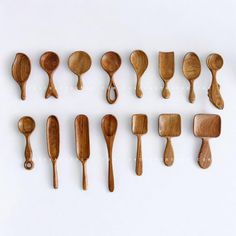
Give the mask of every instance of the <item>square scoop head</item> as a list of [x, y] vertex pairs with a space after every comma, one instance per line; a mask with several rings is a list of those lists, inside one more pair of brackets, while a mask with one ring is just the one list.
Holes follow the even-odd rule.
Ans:
[[146, 115], [144, 114], [136, 114], [132, 116], [132, 130], [133, 134], [138, 135], [142, 135], [147, 133], [148, 127], [148, 119]]

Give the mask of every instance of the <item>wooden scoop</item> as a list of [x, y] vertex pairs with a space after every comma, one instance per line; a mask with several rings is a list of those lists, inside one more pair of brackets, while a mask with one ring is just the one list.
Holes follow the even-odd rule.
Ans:
[[198, 114], [194, 116], [194, 119], [193, 124], [194, 122], [193, 131], [195, 136], [198, 137], [202, 138], [202, 143], [199, 154], [198, 159], [198, 163], [200, 167], [204, 169], [208, 168], [211, 164], [212, 163], [212, 159], [211, 152], [209, 144], [209, 138], [214, 138], [219, 136], [221, 132], [221, 119], [219, 115], [211, 114]]
[[113, 192], [114, 190], [114, 178], [112, 160], [112, 152], [113, 144], [117, 128], [117, 120], [113, 115], [109, 114], [104, 116], [101, 123], [101, 127], [103, 132], [107, 147], [108, 151], [109, 168], [108, 169], [108, 187], [110, 192]]
[[189, 102], [192, 103], [195, 101], [194, 84], [194, 80], [198, 78], [201, 72], [201, 64], [199, 59], [197, 55], [193, 52], [189, 52], [184, 56], [182, 68], [183, 72], [184, 75], [189, 82], [190, 83]]
[[[109, 104], [111, 104], [115, 103], [118, 97], [118, 90], [114, 82], [113, 76], [114, 74], [119, 68], [121, 64], [121, 59], [119, 55], [115, 52], [114, 52], [111, 51], [104, 54], [101, 59], [101, 65], [106, 72], [108, 73], [110, 80], [106, 93], [106, 98]], [[115, 92], [114, 93], [112, 97], [111, 91]]]
[[53, 82], [53, 78], [52, 77], [53, 73], [58, 66], [59, 64], [59, 58], [57, 54], [49, 51], [50, 52], [45, 52], [40, 58], [40, 64], [43, 70], [47, 73], [49, 78], [49, 82], [48, 87], [45, 94], [45, 98], [52, 96], [56, 98], [58, 98], [58, 94], [56, 90], [55, 86]]
[[159, 52], [159, 72], [160, 76], [164, 83], [164, 87], [162, 91], [162, 97], [166, 99], [170, 97], [170, 92], [168, 88], [167, 89], [167, 84], [172, 77], [173, 77], [174, 73], [174, 52]]
[[213, 53], [215, 54], [210, 54], [207, 58], [207, 65], [210, 70], [212, 74], [212, 82], [210, 87], [208, 91], [208, 96], [213, 105], [219, 109], [223, 109], [224, 107], [224, 102], [222, 97], [220, 93], [220, 87], [218, 83], [217, 84], [216, 75], [217, 71], [222, 68], [223, 64], [223, 58], [218, 54]]
[[164, 153], [164, 163], [166, 166], [170, 166], [173, 164], [174, 160], [174, 153], [173, 148], [171, 142], [171, 137], [175, 137], [180, 136], [181, 132], [181, 116], [178, 114], [161, 114], [159, 117], [159, 135], [162, 137], [166, 137], [167, 139], [166, 147]]
[[86, 190], [87, 188], [87, 179], [86, 162], [88, 159], [90, 155], [90, 151], [89, 132], [89, 123], [88, 119], [86, 115], [80, 115], [76, 117], [75, 122], [75, 130], [76, 144], [76, 148], [77, 158], [81, 161], [83, 169], [83, 180], [82, 187], [83, 185], [83, 190]]
[[32, 160], [33, 153], [32, 155], [32, 150], [30, 142], [30, 136], [33, 131], [34, 131], [35, 127], [35, 122], [32, 117], [27, 116], [25, 116], [21, 118], [18, 123], [18, 128], [20, 132], [24, 135], [26, 140], [25, 153], [25, 160], [24, 165], [25, 169], [30, 170], [34, 167], [34, 163]]
[[26, 83], [29, 77], [31, 70], [31, 65], [30, 60], [27, 55], [26, 55], [22, 53], [17, 53], [14, 60], [12, 67], [12, 75], [14, 79], [18, 84], [20, 86], [21, 92], [21, 99], [24, 100], [26, 99]]
[[136, 50], [132, 52], [130, 56], [130, 60], [131, 64], [132, 64], [137, 76], [136, 91], [136, 96], [140, 98], [143, 96], [143, 93], [141, 89], [141, 77], [147, 68], [148, 64], [148, 58], [146, 54], [142, 51], [140, 50]]
[[136, 174], [139, 176], [141, 176], [143, 171], [142, 156], [142, 149], [141, 140], [141, 136], [147, 133], [148, 127], [148, 119], [146, 115], [144, 114], [136, 114], [132, 116], [132, 130], [133, 134], [137, 136], [137, 141], [138, 141], [137, 145], [136, 164]]
[[91, 59], [89, 55], [86, 52], [82, 51], [77, 51], [73, 53], [72, 53], [69, 58], [68, 61], [68, 65], [71, 71], [78, 76], [77, 88], [80, 90], [82, 90], [83, 86], [83, 83], [81, 78], [82, 74], [83, 74], [89, 70], [91, 66]]
[[48, 153], [50, 158], [52, 162], [53, 168], [53, 186], [56, 190], [58, 187], [58, 176], [56, 164], [59, 154], [60, 143], [59, 124], [57, 117], [53, 116], [49, 116], [47, 120], [46, 134], [47, 136], [47, 143]]

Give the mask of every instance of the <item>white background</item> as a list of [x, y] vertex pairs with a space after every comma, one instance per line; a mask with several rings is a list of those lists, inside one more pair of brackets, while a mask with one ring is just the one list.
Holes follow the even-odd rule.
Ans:
[[[197, 236], [221, 235], [236, 236], [236, 155], [235, 151], [236, 123], [235, 117], [236, 85], [236, 33], [235, 29], [236, 17], [236, 3], [232, 0], [200, 0], [196, 1], [182, 0], [177, 1], [137, 0], [128, 1], [124, 0], [60, 0], [14, 1], [0, 0], [0, 7], [0, 126], [0, 236], [27, 235], [42, 236], [86, 235], [93, 236], [128, 235]], [[198, 167], [196, 160], [200, 146], [201, 140], [193, 136], [192, 129], [193, 116], [197, 113], [216, 113], [222, 116], [222, 132], [219, 138], [211, 140], [213, 163], [209, 169], [203, 170]], [[73, 124], [75, 116], [83, 113], [89, 116], [90, 122], [91, 155], [88, 164], [89, 191], [84, 192], [81, 188], [81, 166], [75, 155], [75, 149]], [[157, 134], [157, 118], [160, 113], [178, 113], [182, 114], [182, 135], [174, 139], [175, 163], [171, 168], [165, 167], [162, 161], [165, 140]], [[59, 190], [52, 189], [52, 168], [47, 153], [45, 134], [46, 118], [53, 113], [59, 119], [61, 131], [61, 147], [58, 161], [59, 183]], [[108, 113], [116, 114], [119, 124], [114, 146], [115, 193], [110, 193], [107, 188], [107, 152], [100, 126], [101, 117]], [[108, 83], [108, 76], [100, 67], [101, 54], [109, 50], [117, 51], [122, 56], [122, 66], [114, 76], [120, 95], [116, 105], [109, 105], [105, 99], [105, 89]], [[207, 55], [213, 52], [219, 52], [224, 57], [224, 68], [217, 74], [226, 108], [220, 112], [208, 101], [207, 90], [210, 86], [211, 76], [205, 62]], [[149, 133], [143, 137], [144, 172], [142, 177], [136, 177], [134, 170], [136, 147], [136, 138], [131, 132], [130, 121], [131, 115], [136, 113], [147, 113], [149, 120]], [[187, 98], [189, 85], [181, 71], [182, 58], [187, 51], [194, 51], [199, 55], [202, 65], [202, 72], [195, 85], [197, 99], [194, 104], [188, 103]], [[30, 57], [32, 64], [32, 71], [27, 84], [27, 100], [23, 102], [19, 97], [19, 88], [11, 76], [11, 66], [16, 52], [24, 52]], [[165, 101], [161, 96], [162, 82], [157, 71], [157, 51], [171, 51], [175, 51], [176, 67], [174, 78], [170, 83], [171, 98]], [[39, 55], [48, 50], [56, 51], [62, 62], [53, 77], [59, 94], [59, 99], [44, 99], [45, 90], [48, 82], [46, 74], [39, 66]], [[31, 115], [36, 121], [36, 129], [31, 138], [35, 164], [35, 168], [31, 172], [23, 169], [24, 155], [24, 136], [18, 132], [17, 125], [18, 119], [24, 115]], [[91, 69], [84, 76], [84, 90], [80, 92], [76, 88], [76, 76], [67, 68], [67, 58], [75, 50], [85, 50], [91, 55], [93, 63]], [[135, 97], [135, 75], [129, 61], [129, 54], [135, 49], [143, 49], [149, 57], [149, 66], [143, 77], [142, 84], [144, 96], [141, 100]]]

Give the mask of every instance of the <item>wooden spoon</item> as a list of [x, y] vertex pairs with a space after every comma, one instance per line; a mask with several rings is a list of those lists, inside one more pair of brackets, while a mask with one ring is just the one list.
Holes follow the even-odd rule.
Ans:
[[68, 61], [68, 65], [71, 71], [78, 76], [77, 88], [80, 90], [82, 90], [83, 86], [83, 83], [81, 78], [82, 74], [83, 74], [89, 70], [91, 66], [91, 59], [89, 55], [86, 52], [82, 51], [77, 51], [73, 53], [72, 53], [69, 58]]
[[184, 56], [182, 68], [183, 72], [184, 75], [189, 82], [190, 83], [189, 102], [192, 103], [195, 101], [194, 84], [194, 80], [198, 78], [201, 72], [201, 64], [199, 59], [197, 55], [193, 52], [189, 52]]
[[52, 162], [53, 168], [53, 186], [56, 190], [58, 187], [58, 176], [56, 164], [59, 154], [60, 142], [59, 123], [57, 117], [52, 115], [48, 117], [47, 122], [46, 132], [47, 138], [47, 143], [48, 153], [50, 158]]
[[167, 141], [166, 146], [164, 153], [164, 163], [166, 166], [170, 166], [173, 164], [174, 160], [174, 153], [173, 148], [171, 142], [171, 137], [176, 137], [180, 135], [181, 133], [181, 118], [179, 114], [161, 114], [159, 117], [159, 135], [162, 137], [166, 137]]
[[212, 159], [210, 147], [209, 142], [209, 138], [214, 138], [219, 136], [221, 132], [221, 119], [219, 115], [211, 114], [198, 114], [194, 116], [194, 121], [193, 132], [196, 137], [198, 137], [202, 138], [202, 143], [199, 154], [198, 159], [198, 163], [200, 167], [204, 169], [208, 168], [211, 164], [212, 163]]
[[173, 77], [174, 73], [174, 52], [159, 52], [159, 72], [160, 76], [164, 83], [164, 87], [162, 91], [162, 97], [166, 99], [170, 97], [170, 92], [168, 88], [167, 89], [167, 84], [172, 77]]
[[12, 67], [12, 75], [14, 79], [18, 84], [20, 86], [21, 92], [21, 99], [24, 100], [26, 99], [26, 83], [29, 77], [31, 70], [31, 65], [30, 60], [27, 55], [26, 55], [22, 53], [17, 53], [14, 60]]
[[213, 53], [215, 54], [210, 54], [207, 58], [207, 65], [210, 70], [212, 74], [212, 82], [210, 87], [208, 91], [208, 96], [213, 105], [219, 109], [223, 109], [224, 107], [224, 102], [222, 97], [220, 93], [220, 87], [218, 83], [217, 84], [216, 75], [217, 71], [222, 68], [223, 64], [223, 58], [218, 54]]
[[83, 182], [82, 187], [83, 185], [83, 190], [86, 190], [87, 188], [87, 179], [86, 162], [88, 159], [90, 155], [90, 151], [89, 132], [89, 124], [88, 117], [85, 115], [80, 115], [76, 117], [75, 122], [75, 128], [76, 146], [77, 158], [81, 161], [83, 169]]
[[132, 52], [130, 56], [130, 60], [131, 64], [132, 64], [137, 76], [136, 91], [136, 96], [140, 98], [143, 96], [143, 93], [141, 89], [141, 77], [147, 68], [148, 64], [148, 58], [146, 54], [142, 51], [140, 50], [136, 50]]
[[58, 98], [58, 94], [56, 90], [55, 85], [54, 85], [52, 76], [56, 68], [58, 67], [59, 63], [59, 58], [57, 54], [53, 52], [49, 51], [47, 52], [45, 52], [40, 58], [40, 64], [43, 70], [47, 73], [49, 78], [49, 82], [48, 87], [45, 94], [45, 98], [52, 96], [56, 98]]
[[[106, 93], [106, 98], [109, 104], [111, 104], [115, 103], [118, 97], [118, 90], [114, 82], [113, 76], [116, 71], [118, 70], [121, 64], [121, 59], [119, 55], [115, 52], [109, 51], [102, 56], [101, 61], [101, 65], [106, 72], [108, 73], [110, 80]], [[114, 93], [114, 97], [111, 96], [111, 93], [112, 89]]]
[[144, 114], [136, 114], [132, 116], [132, 130], [133, 134], [137, 136], [137, 141], [138, 141], [137, 145], [136, 164], [136, 174], [139, 176], [141, 176], [143, 171], [142, 156], [142, 149], [141, 140], [141, 136], [147, 133], [148, 127], [148, 120], [146, 115]]
[[113, 144], [117, 128], [117, 120], [113, 115], [109, 114], [103, 117], [101, 124], [102, 129], [106, 143], [108, 151], [109, 166], [108, 171], [108, 183], [109, 191], [112, 192], [114, 191], [114, 178], [112, 160], [112, 152]]
[[24, 165], [25, 169], [30, 170], [34, 167], [34, 163], [32, 160], [32, 155], [33, 157], [32, 150], [30, 142], [30, 136], [34, 130], [35, 128], [35, 122], [32, 117], [27, 116], [25, 116], [21, 118], [18, 123], [18, 128], [20, 132], [24, 135], [26, 140], [25, 153], [25, 160]]

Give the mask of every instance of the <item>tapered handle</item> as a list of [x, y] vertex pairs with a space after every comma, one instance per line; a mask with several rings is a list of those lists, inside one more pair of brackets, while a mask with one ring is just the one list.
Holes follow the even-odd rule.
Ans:
[[113, 159], [109, 158], [109, 162], [108, 173], [108, 187], [110, 192], [113, 192], [114, 190], [114, 180], [113, 167], [112, 160]]
[[136, 174], [139, 176], [141, 176], [143, 171], [142, 154], [142, 149], [141, 140], [141, 136], [137, 136], [137, 147], [136, 162]]
[[[109, 104], [111, 104], [115, 103], [118, 97], [118, 90], [116, 86], [112, 77], [110, 77], [110, 81], [106, 92], [106, 98]], [[112, 91], [114, 93], [113, 95], [115, 96], [112, 96]]]
[[141, 98], [143, 95], [143, 93], [141, 89], [141, 77], [139, 76], [137, 76], [136, 92], [136, 96], [139, 98]]
[[32, 150], [30, 142], [29, 136], [26, 136], [26, 140], [25, 153], [25, 160], [24, 165], [25, 169], [30, 170], [34, 167], [34, 164], [32, 160]]
[[49, 82], [48, 87], [45, 94], [45, 98], [47, 98], [51, 96], [56, 97], [54, 98], [58, 98], [58, 94], [56, 90], [55, 86], [53, 82], [52, 76], [50, 74], [49, 76]]
[[204, 169], [208, 168], [211, 164], [212, 160], [210, 147], [208, 139], [204, 138], [202, 140], [202, 144], [200, 150], [198, 158], [198, 163], [200, 167]]
[[174, 153], [172, 145], [171, 140], [168, 136], [167, 138], [167, 141], [164, 153], [164, 164], [167, 166], [171, 166], [173, 164], [174, 160]]
[[77, 85], [78, 90], [82, 90], [83, 86], [83, 82], [81, 76], [78, 76], [78, 80]]
[[196, 96], [195, 98], [194, 87], [194, 83], [191, 79], [190, 84], [189, 98], [189, 102], [192, 103], [194, 103]]
[[24, 82], [20, 84], [21, 94], [21, 99], [24, 100], [26, 99], [26, 83]]
[[57, 189], [58, 187], [58, 174], [57, 170], [56, 161], [52, 161], [53, 169], [53, 185], [54, 189]]
[[87, 179], [87, 173], [86, 166], [86, 162], [83, 162], [82, 164], [83, 172], [82, 182], [83, 180], [82, 184], [83, 190], [87, 190], [87, 184], [88, 186]]
[[169, 82], [165, 81], [164, 82], [164, 86], [162, 92], [162, 94], [163, 98], [168, 99], [170, 96], [170, 92], [167, 86], [167, 83]]

